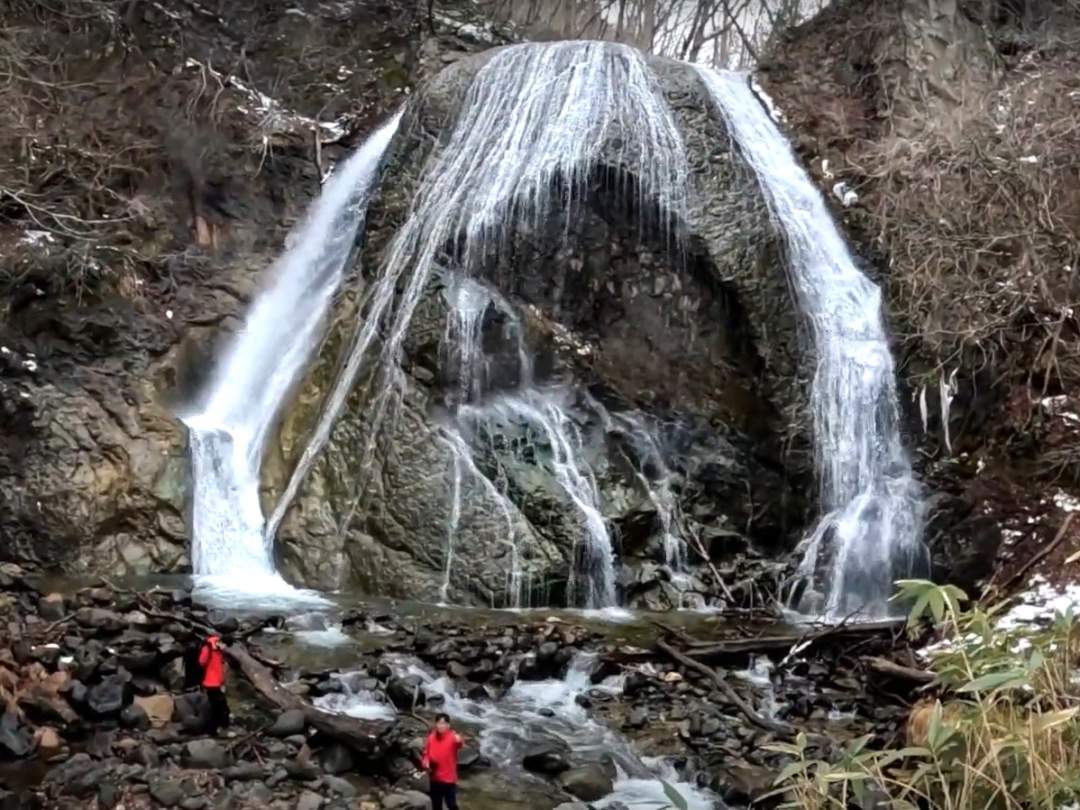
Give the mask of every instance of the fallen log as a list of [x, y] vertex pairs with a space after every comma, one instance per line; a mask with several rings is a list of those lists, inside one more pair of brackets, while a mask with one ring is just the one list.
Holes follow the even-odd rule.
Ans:
[[765, 730], [786, 736], [791, 736], [795, 731], [787, 724], [764, 717], [757, 713], [724, 679], [716, 670], [678, 651], [662, 640], [657, 640], [657, 647], [685, 667], [698, 671], [708, 677], [719, 689], [730, 702], [753, 724]]
[[863, 659], [873, 671], [903, 680], [926, 684], [934, 682], [937, 678], [932, 672], [902, 665], [887, 659], [879, 657], [867, 657]]
[[788, 651], [798, 646], [801, 653], [814, 644], [829, 639], [841, 640], [894, 632], [902, 625], [902, 619], [842, 625], [828, 626], [808, 632], [804, 630], [774, 633], [758, 636], [745, 636], [713, 641], [704, 641], [692, 638], [683, 633], [675, 634], [689, 647], [686, 651], [689, 656], [700, 661], [752, 653]]
[[223, 648], [227, 655], [233, 660], [250, 683], [266, 700], [283, 711], [300, 709], [307, 724], [364, 755], [377, 757], [384, 753], [390, 741], [388, 734], [397, 724], [389, 720], [366, 720], [328, 713], [318, 709], [280, 685], [270, 670], [256, 660], [242, 644], [233, 644]]

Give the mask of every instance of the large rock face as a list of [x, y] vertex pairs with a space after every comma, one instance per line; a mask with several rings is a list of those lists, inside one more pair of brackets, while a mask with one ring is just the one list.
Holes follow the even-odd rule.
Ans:
[[[478, 274], [507, 304], [486, 309], [480, 337], [491, 370], [489, 400], [521, 383], [513, 321], [521, 321], [539, 384], [560, 387], [599, 488], [602, 512], [617, 531], [623, 565], [662, 561], [663, 518], [674, 515], [683, 534], [700, 538], [700, 548], [716, 560], [729, 563], [750, 546], [772, 550], [789, 543], [806, 518], [805, 385], [797, 322], [775, 233], [753, 178], [736, 153], [695, 72], [679, 63], [650, 58], [659, 87], [674, 113], [689, 156], [691, 195], [684, 250], [674, 252], [664, 234], [640, 226], [642, 210], [660, 203], [617, 193], [635, 184], [614, 152], [600, 164], [569, 219], [563, 209], [515, 223], [503, 251]], [[364, 383], [356, 386], [320, 459], [307, 477], [278, 534], [284, 570], [296, 580], [329, 588], [354, 585], [392, 596], [433, 595], [444, 585], [448, 554], [453, 554], [448, 596], [461, 602], [506, 603], [513, 555], [519, 558], [526, 601], [560, 603], [583, 533], [580, 516], [554, 475], [549, 441], [520, 420], [504, 419], [471, 442], [474, 466], [459, 470], [460, 515], [454, 512], [455, 451], [442, 426], [450, 421], [458, 381], [447, 369], [448, 301], [454, 294], [455, 259], [448, 254], [424, 293], [403, 344], [404, 395], [369, 456], [364, 448], [373, 413]], [[427, 161], [437, 161], [472, 77], [491, 56], [489, 52], [456, 63], [427, 84], [406, 114], [375, 204], [360, 264], [362, 272], [344, 293], [326, 344], [288, 415], [264, 470], [265, 502], [273, 504], [306, 440], [347, 346], [364, 291], [380, 271], [388, 242], [405, 219]], [[628, 569], [622, 577], [628, 587], [649, 579]], [[654, 589], [640, 598], [658, 607]]]

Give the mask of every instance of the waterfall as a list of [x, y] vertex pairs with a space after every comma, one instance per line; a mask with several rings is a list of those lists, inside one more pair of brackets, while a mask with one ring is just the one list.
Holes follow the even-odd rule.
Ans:
[[[544, 221], [559, 205], [571, 216], [574, 202], [583, 198], [589, 176], [606, 157], [636, 178], [637, 211], [647, 211], [646, 199], [679, 221], [685, 221], [688, 161], [676, 124], [641, 53], [630, 47], [596, 42], [562, 42], [511, 46], [495, 52], [472, 80], [448, 140], [424, 165], [410, 214], [391, 243], [353, 335], [347, 357], [310, 438], [268, 523], [267, 533], [272, 536], [325, 443], [362, 368], [373, 371], [367, 391], [370, 425], [361, 459], [372, 459], [380, 428], [399, 398], [403, 382], [400, 364], [403, 340], [421, 295], [447, 250], [465, 275], [473, 275], [503, 250], [517, 220]], [[551, 430], [560, 454], [560, 463], [587, 519], [589, 538], [596, 538], [596, 572], [606, 579], [588, 590], [602, 604], [613, 604], [615, 586], [607, 581], [610, 564], [600, 565], [601, 518], [566, 455], [565, 421], [542, 404], [533, 410]], [[680, 235], [666, 231], [666, 239], [676, 243]], [[670, 217], [663, 215], [662, 227], [669, 228]]]
[[508, 395], [498, 397], [481, 405], [470, 405], [459, 408], [459, 419], [474, 431], [490, 434], [508, 434], [525, 430], [525, 444], [550, 466], [556, 480], [578, 516], [583, 530], [583, 543], [573, 549], [573, 556], [578, 562], [570, 570], [570, 593], [590, 609], [616, 606], [614, 552], [610, 533], [600, 510], [600, 498], [594, 475], [584, 457], [582, 436], [565, 407], [563, 392], [530, 387]]
[[698, 73], [729, 128], [730, 136], [755, 174], [775, 224], [785, 238], [792, 282], [802, 313], [811, 324], [817, 360], [811, 391], [815, 458], [819, 468], [823, 517], [807, 542], [799, 573], [809, 583], [799, 609], [835, 619], [857, 612], [867, 618], [886, 614], [894, 580], [907, 576], [926, 554], [921, 542], [921, 509], [917, 486], [900, 438], [894, 367], [883, 324], [880, 290], [858, 270], [821, 196], [742, 75], [698, 67]]
[[287, 249], [270, 270], [269, 286], [258, 295], [240, 332], [235, 335], [211, 378], [197, 411], [180, 416], [189, 429], [193, 469], [193, 572], [232, 591], [284, 592], [290, 590], [274, 569], [271, 534], [265, 533], [259, 497], [259, 472], [267, 435], [283, 403], [321, 339], [327, 308], [341, 282], [383, 155], [399, 124], [400, 112], [373, 133], [365, 143], [333, 172], [298, 231], [290, 235]]

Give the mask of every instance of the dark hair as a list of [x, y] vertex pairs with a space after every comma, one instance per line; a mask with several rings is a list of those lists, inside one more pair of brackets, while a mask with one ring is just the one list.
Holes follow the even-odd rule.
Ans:
[[450, 716], [446, 713], [438, 713], [435, 718], [436, 722], [443, 721], [450, 725]]

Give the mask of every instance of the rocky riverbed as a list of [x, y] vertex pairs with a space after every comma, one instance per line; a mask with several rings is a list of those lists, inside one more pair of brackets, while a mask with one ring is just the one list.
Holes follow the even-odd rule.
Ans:
[[[663, 623], [650, 615], [400, 609], [391, 602], [288, 616], [229, 612], [198, 605], [187, 587], [128, 589], [112, 583], [62, 590], [8, 565], [0, 582], [5, 638], [0, 644], [0, 697], [7, 704], [0, 727], [0, 802], [9, 807], [347, 808], [423, 808], [426, 785], [415, 766], [427, 727], [437, 711], [448, 711], [469, 743], [462, 756], [462, 794], [474, 808], [611, 807], [664, 797], [662, 780], [673, 785], [693, 807], [741, 807], [770, 789], [784, 760], [766, 746], [802, 731], [822, 754], [861, 734], [891, 739], [902, 724], [909, 685], [873, 674], [873, 661], [894, 646], [890, 628], [802, 629], [747, 615], [667, 614]], [[183, 654], [212, 627], [225, 636], [231, 661], [227, 688], [235, 722], [227, 734], [212, 738], [205, 733], [208, 711], [203, 696], [186, 681]]]

